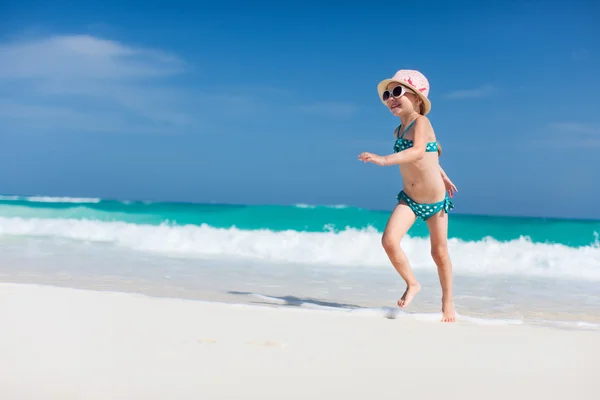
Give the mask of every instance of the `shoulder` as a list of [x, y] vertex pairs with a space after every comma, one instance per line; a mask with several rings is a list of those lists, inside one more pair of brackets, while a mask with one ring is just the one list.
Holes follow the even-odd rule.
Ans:
[[432, 124], [429, 119], [425, 116], [419, 116], [415, 121], [414, 127], [415, 129], [415, 136], [425, 137], [429, 140], [435, 140], [435, 135]]
[[422, 116], [417, 117], [414, 124], [415, 131], [415, 135], [416, 133], [429, 135], [433, 132], [433, 128], [431, 123], [429, 119], [425, 116], [420, 115]]
[[420, 127], [421, 129], [424, 128], [432, 128], [432, 125], [428, 117], [423, 115], [421, 115], [415, 119], [415, 128]]

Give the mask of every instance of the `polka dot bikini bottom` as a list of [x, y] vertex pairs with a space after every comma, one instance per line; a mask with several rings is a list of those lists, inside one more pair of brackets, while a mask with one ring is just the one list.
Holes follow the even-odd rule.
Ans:
[[407, 205], [411, 208], [414, 213], [424, 221], [426, 220], [440, 211], [443, 210], [447, 213], [454, 208], [454, 206], [451, 200], [447, 195], [442, 201], [434, 203], [420, 204], [414, 201], [402, 190], [396, 197], [398, 201], [405, 201]]

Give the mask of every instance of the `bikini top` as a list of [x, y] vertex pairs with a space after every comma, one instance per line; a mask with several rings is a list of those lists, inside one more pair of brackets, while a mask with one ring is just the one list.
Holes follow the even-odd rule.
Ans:
[[[409, 124], [407, 128], [403, 131], [401, 136], [397, 138], [394, 144], [394, 153], [397, 153], [407, 149], [413, 147], [414, 143], [413, 141], [408, 139], [404, 139], [404, 134], [409, 130], [416, 119]], [[426, 146], [426, 152], [438, 152], [438, 145], [437, 141], [433, 142], [428, 142]], [[398, 126], [398, 132], [400, 132], [402, 125]]]

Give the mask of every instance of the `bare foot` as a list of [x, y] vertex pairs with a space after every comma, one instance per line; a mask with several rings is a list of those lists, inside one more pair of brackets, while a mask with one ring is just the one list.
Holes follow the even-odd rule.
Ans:
[[452, 301], [448, 302], [443, 301], [442, 308], [442, 322], [455, 322], [455, 313], [454, 306]]
[[403, 308], [407, 307], [412, 300], [415, 295], [419, 292], [421, 288], [419, 283], [417, 282], [418, 283], [408, 285], [406, 290], [401, 298], [397, 303], [399, 307]]

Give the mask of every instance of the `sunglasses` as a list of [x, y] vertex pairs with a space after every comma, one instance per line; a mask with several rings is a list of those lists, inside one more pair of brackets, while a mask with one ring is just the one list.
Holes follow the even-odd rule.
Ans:
[[409, 92], [409, 90], [404, 87], [405, 86], [399, 85], [395, 87], [390, 91], [389, 89], [384, 91], [382, 95], [382, 99], [385, 103], [392, 95], [394, 98], [398, 98]]

